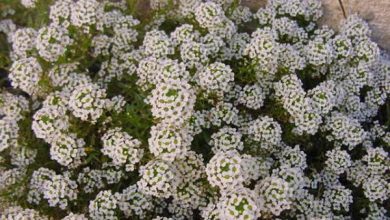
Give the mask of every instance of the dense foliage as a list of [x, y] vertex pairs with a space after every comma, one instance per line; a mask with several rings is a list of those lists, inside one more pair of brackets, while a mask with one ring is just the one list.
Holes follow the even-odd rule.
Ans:
[[0, 4], [0, 211], [0, 219], [64, 219], [68, 220], [101, 219], [243, 219], [388, 219], [390, 187], [389, 181], [390, 113], [390, 62], [371, 37], [368, 25], [354, 14], [342, 21], [338, 32], [317, 24], [322, 15], [321, 0], [271, 0], [255, 13], [235, 0], [150, 0], [151, 12], [137, 11], [138, 1], [78, 0], [2, 0]]

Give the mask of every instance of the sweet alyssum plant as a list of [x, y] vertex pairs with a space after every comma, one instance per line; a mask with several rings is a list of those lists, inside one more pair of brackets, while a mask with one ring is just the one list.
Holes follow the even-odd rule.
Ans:
[[235, 0], [151, 0], [152, 13], [146, 16], [135, 10], [136, 1], [58, 0], [6, 0], [0, 6], [2, 12], [0, 23], [0, 87], [0, 183], [1, 219], [64, 219], [68, 220], [99, 219], [311, 219], [388, 219], [389, 199], [389, 123], [390, 63], [370, 37], [370, 29], [362, 19], [353, 14], [342, 22], [338, 32], [316, 23], [322, 14], [321, 0], [271, 0], [255, 13]]

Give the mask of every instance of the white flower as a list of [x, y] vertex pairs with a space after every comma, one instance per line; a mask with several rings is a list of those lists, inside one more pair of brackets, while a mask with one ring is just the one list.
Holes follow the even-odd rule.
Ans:
[[255, 191], [262, 201], [261, 212], [270, 213], [276, 216], [280, 215], [282, 211], [286, 210], [291, 208], [291, 190], [289, 187], [287, 182], [280, 178], [276, 177], [267, 177], [259, 182], [255, 187]]
[[103, 113], [104, 109], [106, 106], [106, 91], [95, 84], [88, 83], [86, 84], [82, 84], [74, 89], [69, 99], [69, 106], [71, 110], [74, 115], [82, 120], [86, 121], [90, 120], [93, 123], [95, 123]]
[[275, 31], [268, 29], [258, 29], [252, 33], [252, 38], [250, 42], [246, 47], [244, 51], [244, 55], [245, 55], [252, 59], [255, 63], [259, 64], [260, 70], [268, 73], [273, 74], [276, 72], [277, 59], [279, 54], [280, 48], [279, 50], [279, 45], [276, 41]]
[[346, 151], [338, 149], [333, 149], [333, 150], [326, 152], [327, 159], [326, 162], [326, 168], [330, 171], [334, 173], [339, 175], [345, 172], [351, 165], [351, 160], [350, 156]]
[[53, 107], [45, 107], [38, 110], [33, 116], [32, 129], [37, 137], [43, 139], [47, 142], [50, 143], [55, 135], [59, 132], [62, 132], [67, 130], [69, 126], [69, 119], [67, 115], [57, 109]]
[[206, 170], [207, 178], [209, 182], [212, 186], [220, 188], [221, 190], [225, 190], [229, 188], [233, 188], [238, 185], [239, 185], [244, 181], [243, 176], [242, 169], [240, 165], [241, 161], [240, 155], [235, 151], [230, 151], [226, 152], [220, 151], [215, 154], [211, 159], [207, 165]]
[[77, 185], [75, 181], [71, 180], [68, 176], [64, 175], [55, 175], [49, 177], [49, 180], [44, 181], [43, 193], [43, 197], [48, 200], [49, 204], [49, 206], [58, 206], [63, 210], [67, 208], [69, 202], [76, 200], [77, 198], [78, 191], [77, 190]]
[[212, 2], [205, 2], [207, 3], [202, 3], [194, 10], [196, 20], [199, 24], [201, 27], [208, 28], [212, 27], [221, 23], [225, 16], [223, 11], [220, 5]]
[[290, 167], [283, 164], [279, 169], [274, 169], [273, 172], [273, 176], [279, 177], [288, 183], [289, 188], [295, 192], [302, 189], [306, 185], [305, 183], [303, 170], [299, 168], [294, 167]]
[[37, 59], [30, 57], [29, 58], [25, 58], [15, 61], [10, 68], [10, 72], [9, 77], [11, 81], [11, 85], [16, 88], [19, 88], [24, 91], [30, 95], [36, 95], [40, 90], [39, 82], [41, 78], [42, 74], [42, 69]]
[[273, 119], [267, 116], [263, 116], [249, 123], [248, 133], [250, 136], [250, 138], [258, 142], [260, 142], [262, 148], [268, 149], [274, 146], [277, 146], [281, 141], [281, 136], [282, 132], [281, 127], [278, 122], [277, 122]]
[[334, 52], [332, 46], [329, 42], [325, 42], [321, 39], [316, 38], [316, 39], [309, 41], [309, 43], [305, 46], [304, 50], [305, 56], [307, 60], [308, 63], [313, 65], [318, 66], [331, 63], [334, 56]]
[[154, 206], [152, 202], [152, 198], [140, 192], [137, 186], [138, 185], [130, 185], [130, 186], [124, 189], [121, 193], [117, 193], [116, 196], [118, 200], [118, 206], [123, 213], [124, 213], [126, 217], [130, 217], [136, 215], [142, 217], [140, 218], [144, 218], [146, 213], [154, 208]]
[[35, 8], [36, 6], [36, 4], [38, 0], [21, 0], [21, 3], [24, 7], [29, 8]]
[[79, 27], [83, 27], [86, 32], [89, 32], [89, 26], [97, 24], [103, 13], [103, 9], [101, 3], [95, 0], [80, 0], [73, 4], [71, 6], [71, 15], [70, 20], [72, 25]]
[[180, 52], [181, 58], [189, 68], [202, 68], [204, 64], [208, 62], [209, 60], [208, 56], [208, 51], [205, 45], [201, 43], [193, 41], [185, 41], [180, 47]]
[[37, 31], [32, 28], [21, 28], [19, 29], [18, 29], [10, 35], [11, 37], [12, 47], [13, 51], [18, 57], [22, 58], [26, 58], [28, 54], [28, 52], [34, 49], [35, 47], [35, 40], [37, 35]]
[[17, 140], [19, 136], [18, 131], [19, 133], [19, 129], [18, 125], [15, 120], [14, 120], [7, 118], [4, 118], [0, 119], [0, 152], [12, 146], [17, 145]]
[[390, 168], [388, 167], [390, 160], [389, 162], [388, 154], [383, 148], [379, 147], [375, 148], [369, 148], [367, 149], [367, 153], [362, 159], [367, 165], [370, 173], [375, 174], [384, 174]]
[[115, 212], [118, 206], [118, 201], [116, 197], [112, 194], [110, 190], [106, 190], [104, 191], [100, 191], [95, 198], [95, 199], [90, 201], [89, 206], [89, 214], [91, 218], [98, 220], [114, 220], [118, 219]]
[[249, 7], [241, 6], [241, 5], [236, 8], [235, 9], [232, 14], [232, 18], [231, 19], [235, 21], [236, 24], [239, 24], [251, 21], [252, 17], [252, 14]]
[[172, 40], [174, 45], [180, 45], [185, 42], [190, 41], [197, 41], [200, 37], [200, 33], [194, 29], [193, 25], [188, 24], [184, 24], [182, 25], [177, 27], [170, 35], [171, 40]]
[[368, 38], [371, 33], [371, 31], [369, 28], [367, 23], [360, 18], [355, 14], [355, 15], [350, 16], [343, 22], [342, 23], [340, 30], [342, 30], [342, 34], [346, 35], [349, 38], [355, 43], [361, 40], [366, 39]]
[[369, 40], [364, 40], [362, 41], [361, 41], [356, 45], [355, 50], [356, 57], [358, 58], [359, 62], [366, 63], [364, 64], [370, 65], [375, 62], [378, 58], [380, 54], [379, 48], [376, 43], [373, 42]]
[[188, 128], [184, 127], [175, 127], [175, 126], [163, 123], [159, 123], [151, 128], [150, 137], [148, 141], [149, 143], [149, 148], [151, 152], [157, 157], [159, 157], [165, 160], [172, 161], [176, 158], [183, 157], [189, 149], [192, 140], [192, 136], [190, 136]]
[[248, 189], [243, 187], [238, 187], [231, 191], [224, 193], [220, 199], [217, 205], [219, 213], [219, 218], [229, 220], [254, 220], [260, 218], [260, 205], [258, 201], [255, 193]]
[[71, 213], [66, 216], [67, 217], [62, 218], [62, 220], [87, 220], [88, 218], [83, 214], [77, 214]]
[[238, 121], [238, 110], [232, 103], [226, 102], [218, 102], [216, 106], [212, 108], [207, 116], [210, 121], [212, 125], [220, 127], [223, 124], [233, 125], [237, 125]]
[[33, 172], [29, 183], [29, 190], [28, 194], [27, 201], [32, 204], [39, 204], [42, 198], [45, 189], [45, 185], [46, 181], [49, 181], [52, 177], [56, 175], [55, 171], [45, 168], [41, 167]]
[[333, 107], [335, 107], [336, 103], [335, 102], [335, 83], [331, 80], [327, 81], [325, 81], [321, 83], [317, 86], [308, 92], [308, 96], [310, 97], [310, 104], [312, 107], [315, 113], [323, 115], [326, 114], [331, 111]]
[[0, 94], [0, 115], [17, 121], [21, 120], [26, 113], [29, 112], [29, 101], [23, 96], [19, 95], [15, 95], [11, 93], [5, 91], [1, 93]]
[[68, 31], [64, 28], [60, 26], [48, 26], [42, 28], [38, 31], [38, 35], [36, 41], [36, 47], [40, 56], [46, 60], [52, 62], [57, 61], [60, 57], [64, 55], [67, 50], [67, 47], [71, 45], [73, 41], [68, 35]]
[[144, 194], [158, 197], [163, 198], [168, 198], [176, 193], [178, 185], [182, 182], [182, 178], [176, 167], [172, 163], [159, 160], [150, 160], [146, 165], [141, 167], [139, 171], [141, 178], [137, 183], [139, 190]]
[[34, 162], [37, 154], [37, 150], [35, 149], [28, 148], [20, 145], [16, 145], [11, 148], [9, 153], [11, 157], [11, 164], [17, 167], [23, 168], [26, 167]]
[[60, 1], [55, 1], [54, 4], [50, 6], [50, 10], [49, 17], [53, 24], [58, 25], [60, 25], [66, 28], [70, 25], [70, 22], [71, 10], [74, 3], [75, 5], [74, 1], [70, 0], [62, 0]]
[[174, 80], [162, 83], [159, 83], [156, 87], [151, 93], [151, 97], [148, 101], [152, 107], [152, 113], [155, 118], [161, 119], [165, 122], [173, 124], [182, 124], [190, 118], [193, 111], [193, 107], [195, 103], [195, 95], [194, 91], [188, 83], [184, 81]]
[[230, 67], [227, 65], [222, 63], [216, 62], [218, 63], [213, 63], [206, 67], [204, 70], [200, 71], [198, 76], [199, 80], [199, 84], [202, 88], [203, 89], [209, 92], [219, 91], [226, 92], [230, 90], [231, 88], [230, 83], [235, 80], [234, 79], [234, 74]]
[[119, 128], [115, 128], [107, 131], [101, 138], [103, 143], [102, 154], [106, 155], [112, 159], [113, 164], [121, 166], [125, 166], [126, 171], [130, 172], [134, 170], [137, 163], [139, 163], [143, 155], [143, 149], [140, 148], [141, 142], [131, 136]]
[[263, 90], [260, 86], [261, 85], [246, 85], [240, 92], [238, 96], [237, 102], [251, 109], [259, 109], [263, 106], [265, 97]]
[[247, 154], [243, 154], [242, 156], [241, 154], [241, 165], [245, 182], [245, 184], [250, 184], [252, 180], [257, 180], [262, 177], [263, 178], [267, 177], [270, 175], [270, 171], [271, 167], [272, 166], [274, 161], [270, 158], [262, 159], [264, 158], [259, 157], [255, 157]]
[[349, 118], [341, 113], [334, 112], [329, 118], [327, 118], [326, 124], [324, 128], [325, 129], [331, 132], [331, 136], [329, 138], [337, 140], [350, 147], [354, 147], [359, 144], [365, 139], [366, 133], [362, 128], [359, 122], [353, 119]]
[[282, 149], [281, 153], [279, 155], [280, 157], [279, 162], [284, 165], [286, 166], [299, 168], [302, 170], [306, 169], [307, 168], [306, 155], [304, 151], [300, 150], [299, 146], [297, 145], [293, 148], [288, 146]]
[[165, 57], [163, 56], [169, 55], [174, 53], [174, 52], [171, 41], [165, 32], [156, 30], [152, 30], [154, 31], [147, 32], [144, 38], [143, 44], [144, 48], [143, 52], [144, 52], [146, 56]]
[[3, 212], [0, 216], [1, 219], [8, 220], [19, 220], [26, 219], [31, 220], [29, 219], [42, 220], [48, 220], [49, 218], [40, 214], [39, 212], [33, 209], [25, 209], [19, 206], [11, 206], [4, 209]]
[[84, 148], [85, 143], [83, 139], [77, 138], [75, 134], [69, 133], [65, 133], [61, 132], [54, 135], [51, 141], [50, 155], [52, 159], [56, 161], [63, 166], [76, 167], [81, 164], [81, 158], [86, 155]]
[[341, 211], [343, 210], [347, 212], [349, 211], [349, 207], [352, 202], [353, 202], [352, 191], [348, 189], [341, 185], [338, 185], [326, 190], [325, 191], [323, 196], [327, 202], [328, 200], [329, 202], [332, 206], [333, 210], [337, 211]]
[[390, 194], [390, 185], [386, 180], [381, 177], [373, 177], [375, 178], [370, 178], [365, 180], [363, 184], [364, 195], [372, 202], [378, 201], [382, 202], [388, 199]]
[[238, 151], [243, 150], [243, 143], [241, 139], [243, 135], [234, 128], [227, 127], [223, 127], [217, 132], [212, 135], [209, 144], [213, 147], [212, 150], [215, 153], [221, 151], [240, 150]]

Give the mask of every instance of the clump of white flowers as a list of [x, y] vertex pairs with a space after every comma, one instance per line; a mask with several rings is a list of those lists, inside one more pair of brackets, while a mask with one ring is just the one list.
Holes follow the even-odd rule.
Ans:
[[68, 205], [68, 203], [74, 200], [76, 200], [78, 194], [76, 181], [71, 180], [68, 176], [62, 175], [55, 175], [50, 177], [50, 180], [46, 181], [44, 184], [43, 198], [47, 199], [50, 206], [58, 206], [62, 209], [66, 209]]
[[36, 47], [40, 56], [48, 61], [54, 62], [61, 56], [66, 52], [68, 46], [72, 43], [72, 39], [68, 36], [68, 32], [64, 27], [60, 26], [50, 26], [41, 28], [38, 32], [38, 36], [36, 42]]
[[104, 109], [106, 106], [106, 91], [95, 84], [83, 84], [77, 87], [76, 87], [69, 98], [69, 106], [73, 114], [80, 119], [85, 121], [90, 120], [95, 123], [103, 113]]
[[15, 55], [21, 58], [26, 58], [29, 52], [35, 48], [35, 42], [37, 35], [38, 34], [36, 30], [32, 28], [20, 28], [11, 33], [11, 39], [13, 51]]
[[151, 161], [144, 166], [140, 168], [141, 179], [139, 180], [137, 184], [141, 192], [147, 195], [152, 195], [157, 197], [168, 198], [176, 193], [177, 187], [182, 180], [180, 174], [177, 169], [172, 163], [160, 160]]
[[52, 159], [57, 161], [60, 164], [64, 166], [77, 167], [82, 163], [81, 158], [86, 155], [84, 148], [85, 143], [83, 139], [77, 138], [76, 134], [70, 133], [57, 133], [53, 138], [51, 142], [50, 154]]
[[163, 119], [164, 122], [175, 124], [180, 124], [184, 123], [184, 121], [189, 119], [193, 111], [193, 107], [195, 103], [195, 95], [193, 90], [189, 84], [184, 81], [180, 81], [174, 80], [166, 83], [162, 83], [158, 84], [154, 90], [152, 91], [150, 99], [147, 101], [151, 103], [152, 108], [151, 110], [154, 117], [156, 118]]
[[32, 124], [32, 128], [35, 134], [38, 138], [41, 138], [50, 143], [53, 140], [54, 136], [58, 134], [67, 130], [69, 126], [69, 120], [67, 116], [62, 113], [64, 112], [59, 111], [55, 108], [51, 107], [46, 107], [48, 108], [42, 108], [35, 113], [33, 117], [34, 120]]
[[249, 123], [248, 128], [248, 133], [252, 139], [258, 142], [260, 142], [260, 146], [263, 148], [268, 149], [274, 146], [278, 146], [280, 144], [282, 131], [280, 126], [278, 122], [274, 121], [271, 117], [265, 116], [260, 118], [259, 118]]
[[204, 89], [209, 92], [226, 92], [230, 90], [230, 82], [234, 81], [234, 74], [229, 66], [226, 65], [222, 63], [214, 63], [206, 67], [205, 70], [201, 71], [198, 76], [199, 80], [199, 85]]
[[225, 128], [221, 128], [218, 132], [214, 133], [211, 137], [210, 145], [213, 146], [212, 151], [216, 153], [220, 151], [241, 150], [239, 151], [243, 150], [243, 143], [241, 139], [243, 135], [234, 128], [224, 127]]
[[356, 15], [349, 16], [342, 21], [337, 31], [318, 22], [322, 14], [321, 0], [271, 0], [257, 11], [245, 6], [245, 1], [225, 0], [149, 0], [151, 13], [138, 9], [145, 1], [105, 0], [21, 0], [1, 2], [0, 26], [0, 109], [0, 219], [53, 219], [76, 220], [154, 219], [158, 220], [211, 219], [231, 220], [268, 219], [387, 219], [390, 188], [388, 181], [390, 134], [389, 126], [390, 59], [370, 37], [371, 32], [367, 23]]
[[118, 219], [115, 214], [115, 210], [117, 209], [118, 203], [118, 202], [114, 195], [108, 190], [104, 191], [102, 191], [97, 195], [95, 199], [90, 202], [89, 207], [89, 214], [91, 218], [96, 219], [102, 220], [104, 219], [113, 220]]
[[35, 7], [38, 0], [21, 0], [21, 4], [25, 7], [28, 8], [33, 8]]
[[22, 90], [30, 95], [36, 95], [39, 91], [39, 82], [41, 78], [42, 74], [42, 68], [40, 64], [37, 59], [32, 57], [29, 57], [18, 60], [12, 64], [9, 77], [11, 81], [12, 87], [18, 88]]
[[236, 151], [232, 151], [224, 152], [220, 152], [216, 153], [207, 165], [206, 170], [207, 178], [212, 186], [218, 187], [222, 190], [225, 190], [229, 188], [235, 187], [243, 182], [243, 176], [242, 169], [240, 165], [241, 161], [241, 157]]
[[18, 134], [19, 128], [17, 124], [14, 120], [6, 118], [2, 118], [4, 119], [0, 119], [0, 135], [1, 139], [0, 144], [0, 151], [2, 151], [8, 148], [17, 144]]
[[283, 210], [290, 209], [291, 207], [291, 202], [292, 192], [286, 181], [280, 178], [274, 177], [267, 177], [259, 182], [256, 186], [255, 190], [258, 194], [262, 200], [263, 208], [260, 208], [260, 211], [267, 213], [271, 213], [276, 216], [279, 216]]
[[104, 134], [102, 138], [103, 146], [102, 153], [106, 155], [112, 159], [114, 165], [125, 166], [126, 171], [132, 171], [135, 169], [135, 165], [141, 160], [143, 153], [143, 149], [140, 149], [141, 142], [135, 139], [125, 132], [118, 128], [115, 128], [108, 131]]
[[259, 210], [261, 204], [257, 201], [256, 194], [250, 190], [245, 188], [238, 188], [230, 192], [226, 192], [220, 199], [217, 205], [219, 212], [219, 218], [224, 219], [256, 219], [261, 216]]
[[190, 136], [188, 128], [182, 127], [176, 127], [165, 123], [161, 123], [152, 127], [150, 133], [151, 136], [148, 141], [149, 145], [149, 149], [151, 153], [153, 153], [156, 157], [160, 157], [165, 160], [172, 161], [176, 158], [179, 158], [185, 156], [190, 146], [191, 140], [192, 142], [192, 137]]

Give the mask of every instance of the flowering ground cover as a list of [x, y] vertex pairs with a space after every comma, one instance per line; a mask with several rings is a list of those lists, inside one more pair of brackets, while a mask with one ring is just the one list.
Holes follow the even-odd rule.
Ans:
[[0, 219], [59, 219], [70, 220], [151, 219], [160, 220], [209, 219], [213, 220], [254, 219], [388, 219], [390, 187], [389, 181], [390, 113], [390, 60], [370, 37], [370, 27], [355, 14], [340, 22], [340, 32], [317, 24], [323, 13], [320, 0], [270, 0], [264, 8], [254, 11], [242, 5], [239, 0], [150, 0], [151, 12], [137, 11], [137, 0], [2, 0], [0, 7]]

